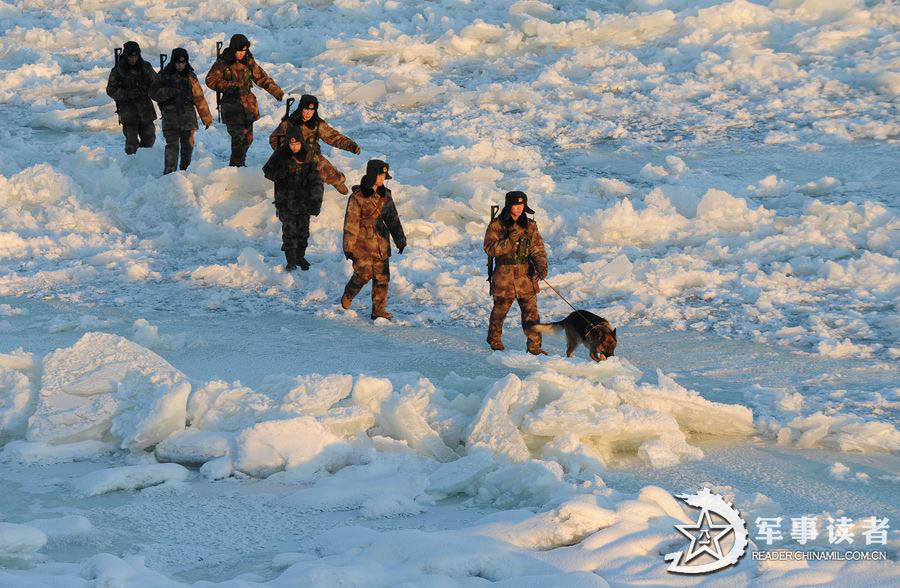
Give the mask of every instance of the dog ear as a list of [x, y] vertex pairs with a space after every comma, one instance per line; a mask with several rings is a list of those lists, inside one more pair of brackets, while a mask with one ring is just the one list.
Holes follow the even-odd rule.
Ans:
[[616, 330], [618, 329], [614, 328], [612, 332], [612, 334], [615, 338], [616, 334]]

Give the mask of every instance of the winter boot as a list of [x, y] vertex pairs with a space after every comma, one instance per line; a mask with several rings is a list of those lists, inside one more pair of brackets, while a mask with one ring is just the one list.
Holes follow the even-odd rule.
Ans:
[[301, 249], [297, 249], [294, 251], [295, 263], [299, 266], [302, 271], [308, 271], [310, 267], [310, 263], [306, 260], [305, 255], [305, 248]]
[[539, 345], [536, 346], [529, 343], [527, 346], [527, 352], [533, 355], [548, 355]]
[[294, 251], [291, 249], [286, 249], [284, 253], [285, 253], [286, 262], [285, 269], [288, 273], [289, 272], [296, 270], [298, 266]]

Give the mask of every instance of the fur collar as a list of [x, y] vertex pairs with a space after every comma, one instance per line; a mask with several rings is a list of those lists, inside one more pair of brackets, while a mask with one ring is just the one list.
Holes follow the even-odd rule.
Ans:
[[364, 197], [370, 197], [377, 192], [381, 197], [385, 197], [387, 193], [386, 188], [382, 185], [376, 190], [369, 187], [364, 186], [360, 186], [360, 191]]

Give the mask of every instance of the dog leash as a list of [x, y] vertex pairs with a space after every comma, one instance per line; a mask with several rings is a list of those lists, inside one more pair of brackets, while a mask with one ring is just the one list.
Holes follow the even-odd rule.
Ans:
[[[587, 323], [592, 325], [588, 332], [594, 330], [601, 325], [595, 325], [580, 311], [573, 306], [566, 298], [547, 281], [543, 276], [539, 278], [543, 282], [576, 313]], [[541, 275], [533, 260], [529, 258], [529, 262], [537, 275]]]

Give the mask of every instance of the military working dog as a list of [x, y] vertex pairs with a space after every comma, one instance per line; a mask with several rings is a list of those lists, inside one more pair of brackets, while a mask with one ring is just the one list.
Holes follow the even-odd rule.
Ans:
[[590, 357], [597, 362], [613, 356], [617, 344], [616, 329], [612, 328], [607, 320], [587, 311], [581, 310], [576, 310], [560, 321], [549, 323], [531, 323], [528, 328], [537, 333], [554, 333], [565, 332], [567, 343], [566, 355], [570, 358], [579, 343], [584, 345], [589, 351]]

